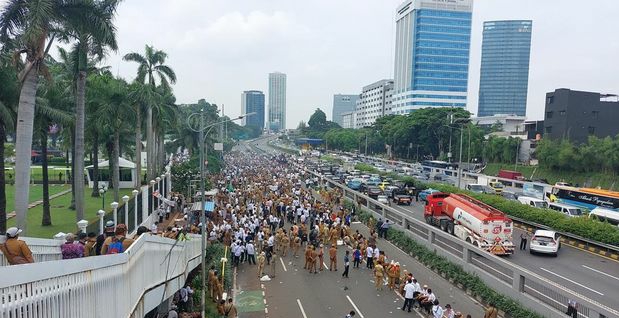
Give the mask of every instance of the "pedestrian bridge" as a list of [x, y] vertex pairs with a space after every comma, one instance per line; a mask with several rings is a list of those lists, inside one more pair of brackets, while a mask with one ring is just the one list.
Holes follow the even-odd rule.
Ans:
[[124, 253], [65, 260], [61, 259], [60, 247], [62, 241], [49, 239], [21, 238], [29, 244], [36, 263], [12, 266], [7, 266], [5, 257], [1, 255], [0, 268], [0, 318], [37, 317], [142, 317], [174, 294], [184, 283], [190, 271], [200, 265], [200, 236], [190, 235], [189, 241], [179, 241], [152, 235], [142, 235]]

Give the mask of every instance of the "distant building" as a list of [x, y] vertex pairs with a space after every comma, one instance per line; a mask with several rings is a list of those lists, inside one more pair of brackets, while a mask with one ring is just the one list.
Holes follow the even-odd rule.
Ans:
[[333, 97], [332, 121], [342, 126], [343, 126], [342, 118], [342, 114], [355, 111], [357, 101], [360, 95], [353, 95], [335, 94]]
[[268, 128], [271, 130], [277, 131], [286, 129], [286, 74], [277, 72], [269, 73], [269, 94], [268, 98], [269, 102], [268, 107]]
[[242, 94], [241, 113], [244, 114], [255, 112], [252, 116], [245, 117], [242, 120], [244, 126], [251, 127], [256, 127], [262, 130], [265, 126], [265, 97], [262, 91], [252, 90], [248, 91], [244, 91]]
[[342, 120], [341, 128], [355, 128], [356, 116], [356, 111], [351, 111], [353, 112], [348, 112], [341, 114]]
[[484, 22], [482, 48], [478, 109], [478, 116], [491, 116], [497, 114], [513, 114], [525, 117], [526, 111], [532, 26], [532, 20], [508, 20], [506, 21], [490, 21]]
[[471, 122], [481, 127], [489, 128], [495, 125], [501, 125], [501, 130], [499, 131], [506, 133], [506, 136], [511, 135], [513, 136], [518, 135], [526, 135], [524, 124], [527, 118], [523, 116], [498, 114], [493, 116], [479, 117], [475, 117], [471, 118]]
[[406, 0], [396, 10], [396, 30], [394, 75], [393, 114], [406, 114], [417, 109], [431, 107], [466, 107], [472, 13], [473, 0]]
[[571, 90], [562, 88], [546, 94], [544, 124], [544, 138], [555, 139], [561, 139], [565, 138], [576, 143], [585, 143], [590, 135], [602, 138], [609, 136], [614, 137], [619, 133], [619, 126], [616, 121], [619, 117], [619, 99], [617, 95], [611, 94], [602, 94], [594, 92], [588, 92]]
[[356, 118], [355, 123], [355, 128], [361, 128], [371, 126], [376, 120], [376, 119], [391, 113], [393, 88], [393, 80], [384, 79], [363, 87], [359, 100], [357, 102]]

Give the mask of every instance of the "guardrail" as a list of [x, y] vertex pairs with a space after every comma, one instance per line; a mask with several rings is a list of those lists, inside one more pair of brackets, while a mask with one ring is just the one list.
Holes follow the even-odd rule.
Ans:
[[[464, 270], [479, 277], [496, 291], [518, 301], [528, 308], [544, 316], [554, 318], [565, 317], [564, 310], [568, 299], [574, 300], [579, 304], [578, 313], [581, 318], [591, 318], [619, 317], [619, 312], [585, 296], [499, 257], [483, 251], [449, 234], [375, 200], [348, 187], [301, 166], [296, 166], [319, 178], [329, 186], [341, 189], [345, 196], [359, 203], [359, 198], [365, 200], [367, 209], [377, 217], [381, 217], [393, 221], [396, 227], [408, 234], [408, 236], [456, 264], [462, 266]], [[374, 211], [371, 206], [377, 207], [382, 213]]]
[[180, 242], [158, 236], [142, 235], [125, 253], [110, 255], [0, 267], [0, 318], [19, 317], [142, 317], [180, 289], [190, 271], [200, 264], [200, 236], [190, 235], [191, 240]]

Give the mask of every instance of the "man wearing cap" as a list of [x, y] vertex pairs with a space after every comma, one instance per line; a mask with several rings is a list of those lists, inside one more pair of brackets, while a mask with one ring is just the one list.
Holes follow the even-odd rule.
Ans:
[[29, 263], [34, 263], [31, 251], [25, 242], [21, 240], [18, 240], [18, 235], [23, 231], [15, 227], [12, 227], [7, 230], [6, 235], [7, 239], [5, 243], [0, 245], [0, 249], [7, 259], [10, 265], [15, 265]]
[[95, 251], [96, 255], [101, 255], [101, 251], [103, 244], [106, 240], [107, 238], [112, 237], [115, 235], [115, 226], [114, 221], [110, 220], [108, 221], [107, 221], [105, 225], [104, 232], [97, 237], [95, 247]]

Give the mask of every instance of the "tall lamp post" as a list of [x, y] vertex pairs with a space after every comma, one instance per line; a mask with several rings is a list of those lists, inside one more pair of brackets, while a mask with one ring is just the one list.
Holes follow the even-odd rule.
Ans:
[[[187, 121], [188, 128], [193, 131], [199, 133], [200, 157], [200, 182], [201, 204], [201, 212], [200, 216], [201, 228], [201, 283], [202, 287], [201, 294], [201, 317], [206, 317], [205, 313], [206, 293], [206, 266], [205, 262], [206, 234], [205, 199], [205, 166], [206, 152], [205, 139], [212, 129], [213, 128], [224, 123], [242, 119], [256, 113], [248, 113], [232, 119], [229, 118], [205, 125], [204, 121], [205, 109], [203, 108], [201, 112], [192, 114], [188, 116]], [[199, 116], [200, 123], [198, 128], [192, 127], [192, 118], [195, 116]]]
[[105, 210], [105, 194], [107, 189], [103, 183], [100, 187], [99, 185], [99, 189], [98, 191], [102, 198], [102, 210]]

